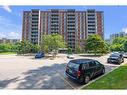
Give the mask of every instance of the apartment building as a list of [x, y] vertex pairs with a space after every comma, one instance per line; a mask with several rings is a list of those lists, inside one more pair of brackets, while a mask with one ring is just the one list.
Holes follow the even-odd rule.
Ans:
[[11, 39], [3, 38], [1, 39], [0, 40], [0, 44], [5, 43], [3, 44], [8, 43], [14, 44], [21, 41], [19, 40], [21, 39]]
[[127, 36], [127, 33], [126, 33], [123, 31], [118, 33], [112, 34], [110, 36], [110, 43], [112, 43], [113, 39], [117, 38], [118, 37], [123, 37]]
[[55, 33], [61, 34], [69, 47], [75, 50], [76, 45], [81, 45], [82, 47], [82, 43], [81, 40], [83, 39], [87, 39], [88, 37], [89, 36], [93, 34], [99, 34], [103, 39], [104, 37], [104, 18], [103, 13], [102, 11], [98, 11], [91, 9], [89, 9], [85, 11], [80, 11], [73, 9], [61, 10], [63, 9], [59, 9], [43, 10], [33, 9], [30, 11], [24, 11], [23, 14], [22, 40], [28, 40], [31, 42], [36, 44], [40, 44], [42, 35], [46, 34], [47, 35]]

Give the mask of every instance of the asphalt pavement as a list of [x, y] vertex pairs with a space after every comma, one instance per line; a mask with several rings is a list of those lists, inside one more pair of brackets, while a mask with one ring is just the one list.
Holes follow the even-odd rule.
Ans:
[[[0, 70], [0, 88], [3, 89], [78, 89], [82, 87], [83, 85], [80, 84], [67, 77], [65, 74], [65, 72], [66, 64], [72, 59], [67, 59], [65, 55], [57, 59], [53, 60], [45, 59], [37, 60], [33, 59], [33, 57], [20, 56], [12, 55], [8, 56], [2, 55], [4, 56], [0, 56], [0, 65], [1, 63]], [[109, 64], [106, 62], [109, 55], [99, 56], [93, 56], [79, 55], [75, 55], [75, 59], [82, 58], [84, 58], [95, 59], [99, 61], [103, 64], [105, 65], [105, 72], [107, 73], [119, 66], [120, 65], [110, 64]], [[125, 59], [124, 63], [127, 63], [127, 59]], [[96, 78], [92, 80], [92, 81], [96, 79]]]

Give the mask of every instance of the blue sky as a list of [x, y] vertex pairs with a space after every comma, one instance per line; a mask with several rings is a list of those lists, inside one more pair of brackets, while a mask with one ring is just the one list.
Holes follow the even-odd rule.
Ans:
[[115, 33], [117, 33], [123, 30], [126, 32], [127, 32], [127, 6], [48, 6], [42, 5], [44, 6], [0, 6], [0, 38], [4, 37], [9, 38], [20, 38], [21, 40], [22, 28], [22, 11], [26, 10], [37, 9], [43, 10], [52, 9], [73, 9], [80, 10], [95, 9], [99, 11], [104, 11], [104, 35], [106, 39], [109, 38], [110, 34]]

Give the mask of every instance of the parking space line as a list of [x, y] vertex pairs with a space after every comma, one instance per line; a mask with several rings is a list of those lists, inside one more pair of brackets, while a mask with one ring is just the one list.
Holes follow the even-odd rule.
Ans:
[[66, 80], [63, 76], [64, 75], [61, 75], [58, 71], [57, 73], [59, 74], [60, 78], [64, 80], [72, 89], [77, 89], [73, 86], [72, 85], [72, 84]]

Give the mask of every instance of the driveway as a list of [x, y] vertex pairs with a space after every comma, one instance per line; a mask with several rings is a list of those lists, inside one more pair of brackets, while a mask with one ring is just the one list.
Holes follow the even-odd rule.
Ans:
[[[79, 84], [66, 77], [65, 73], [65, 70], [67, 62], [71, 59], [67, 59], [65, 55], [59, 55], [59, 58], [55, 59], [56, 60], [42, 59], [36, 60], [32, 57], [34, 56], [25, 56], [7, 55], [0, 55], [0, 79], [0, 88], [3, 89], [77, 89], [81, 87], [82, 85]], [[117, 67], [118, 65], [107, 64], [106, 62], [106, 58], [109, 56], [107, 55], [101, 57], [97, 57], [91, 56], [93, 57], [88, 56], [76, 55], [75, 54], [76, 58], [92, 58], [98, 60], [104, 64], [106, 68], [106, 73]], [[127, 62], [127, 60], [124, 61]]]

